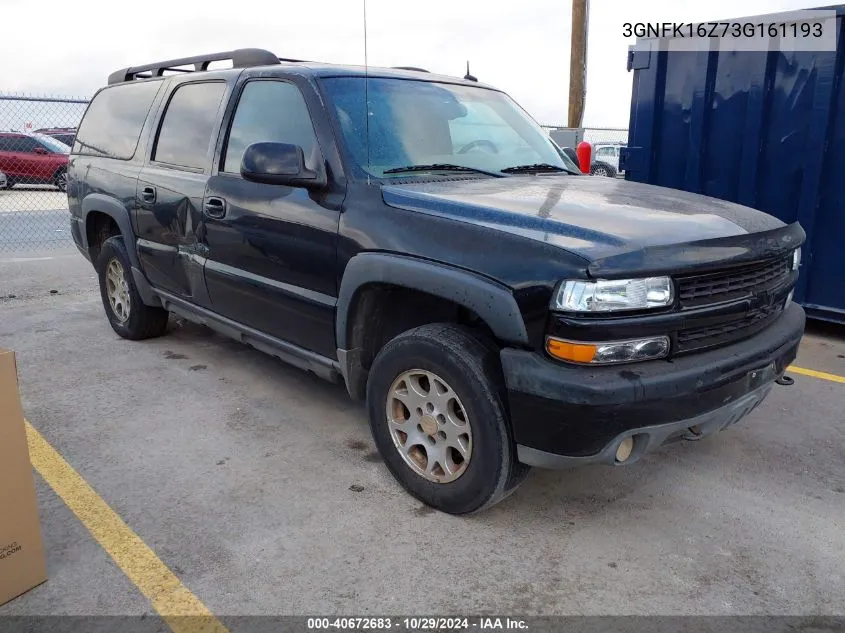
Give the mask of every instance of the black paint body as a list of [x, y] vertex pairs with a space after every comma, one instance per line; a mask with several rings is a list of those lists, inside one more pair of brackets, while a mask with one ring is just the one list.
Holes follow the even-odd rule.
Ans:
[[[623, 428], [653, 417], [681, 419], [748, 391], [745, 369], [775, 363], [781, 370], [792, 358], [804, 324], [801, 309], [793, 305], [790, 318], [780, 314], [704, 352], [689, 351], [687, 357], [614, 367], [580, 367], [553, 361], [543, 352], [546, 334], [581, 340], [618, 339], [663, 332], [673, 337], [686, 328], [718, 324], [763, 304], [781, 303], [798, 276], [760, 296], [741, 295], [719, 304], [685, 310], [678, 304], [660, 313], [591, 318], [553, 313], [548, 307], [558, 283], [563, 279], [620, 278], [657, 274], [690, 275], [787, 255], [805, 239], [802, 230], [754, 210], [697, 195], [606, 178], [568, 175], [458, 176], [417, 176], [369, 181], [348, 161], [339, 127], [320, 85], [321, 78], [363, 74], [358, 68], [284, 63], [272, 66], [194, 73], [154, 80], [161, 83], [131, 160], [88, 155], [76, 146], [70, 160], [68, 190], [74, 239], [86, 257], [96, 256], [91, 213], [110, 216], [126, 239], [135, 279], [146, 300], [214, 325], [264, 349], [273, 349], [328, 377], [344, 376], [348, 385], [363, 378], [352, 360], [351, 311], [357, 293], [371, 283], [389, 283], [427, 292], [468, 307], [491, 327], [501, 347], [515, 441], [546, 451], [581, 456], [597, 451]], [[288, 81], [300, 89], [310, 112], [319, 147], [318, 160], [308, 165], [323, 187], [259, 183], [220, 169], [222, 153], [239, 94], [247, 82], [262, 79]], [[203, 168], [185, 170], [150, 160], [163, 111], [174, 90], [187, 83], [212, 81], [226, 86]], [[631, 390], [628, 398], [602, 403], [601, 392], [637, 382], [655, 371], [662, 379], [657, 392]], [[467, 83], [458, 79], [402, 70], [370, 69], [370, 76]], [[566, 394], [571, 384], [603, 384], [582, 402]], [[710, 365], [741, 372], [734, 382], [707, 372]], [[672, 362], [687, 366], [682, 380], [673, 373]], [[746, 352], [742, 362], [731, 360], [740, 345]], [[697, 383], [688, 374], [700, 372]]]

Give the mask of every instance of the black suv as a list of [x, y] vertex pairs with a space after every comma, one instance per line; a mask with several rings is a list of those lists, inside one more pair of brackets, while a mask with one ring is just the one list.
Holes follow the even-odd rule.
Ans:
[[[171, 311], [346, 386], [351, 397], [366, 399], [373, 438], [390, 471], [411, 494], [446, 513], [468, 513], [490, 506], [513, 490], [531, 467], [566, 467], [592, 463], [629, 464], [668, 440], [700, 438], [731, 425], [759, 404], [794, 357], [804, 328], [804, 310], [791, 301], [805, 232], [758, 211], [699, 195], [582, 174], [531, 118], [504, 93], [468, 78], [437, 76], [418, 69], [363, 68], [284, 60], [257, 48], [227, 52], [118, 70], [92, 100], [76, 136], [67, 174], [74, 241], [98, 271], [103, 304], [112, 328], [123, 337], [137, 340], [164, 334]], [[231, 59], [233, 69], [207, 70], [210, 62]]]

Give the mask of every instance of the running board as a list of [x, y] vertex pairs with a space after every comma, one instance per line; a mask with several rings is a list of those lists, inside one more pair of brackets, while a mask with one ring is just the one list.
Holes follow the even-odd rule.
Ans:
[[293, 344], [271, 336], [227, 318], [207, 309], [197, 306], [163, 291], [155, 289], [155, 293], [159, 296], [165, 309], [194, 323], [206, 326], [223, 335], [255, 348], [301, 369], [312, 372], [321, 378], [333, 382], [342, 382], [339, 363], [326, 357]]

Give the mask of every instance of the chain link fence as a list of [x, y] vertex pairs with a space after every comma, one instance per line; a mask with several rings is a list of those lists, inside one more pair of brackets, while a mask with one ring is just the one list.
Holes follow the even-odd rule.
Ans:
[[[35, 251], [72, 246], [64, 178], [67, 156], [77, 128], [89, 100], [76, 98], [0, 94], [0, 251]], [[585, 128], [583, 138], [594, 145], [593, 175], [622, 176], [618, 168], [618, 147], [627, 144], [628, 130], [616, 128]], [[544, 129], [551, 134], [563, 126], [545, 125]]]
[[0, 95], [0, 251], [33, 251], [72, 246], [66, 192], [66, 171], [68, 156], [76, 129], [88, 103], [86, 99], [16, 95]]

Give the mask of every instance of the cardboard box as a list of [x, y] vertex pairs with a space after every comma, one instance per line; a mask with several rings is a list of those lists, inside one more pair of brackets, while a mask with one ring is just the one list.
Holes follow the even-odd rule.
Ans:
[[47, 580], [46, 563], [32, 469], [30, 461], [23, 414], [19, 395], [15, 357], [13, 352], [0, 348], [0, 606]]

